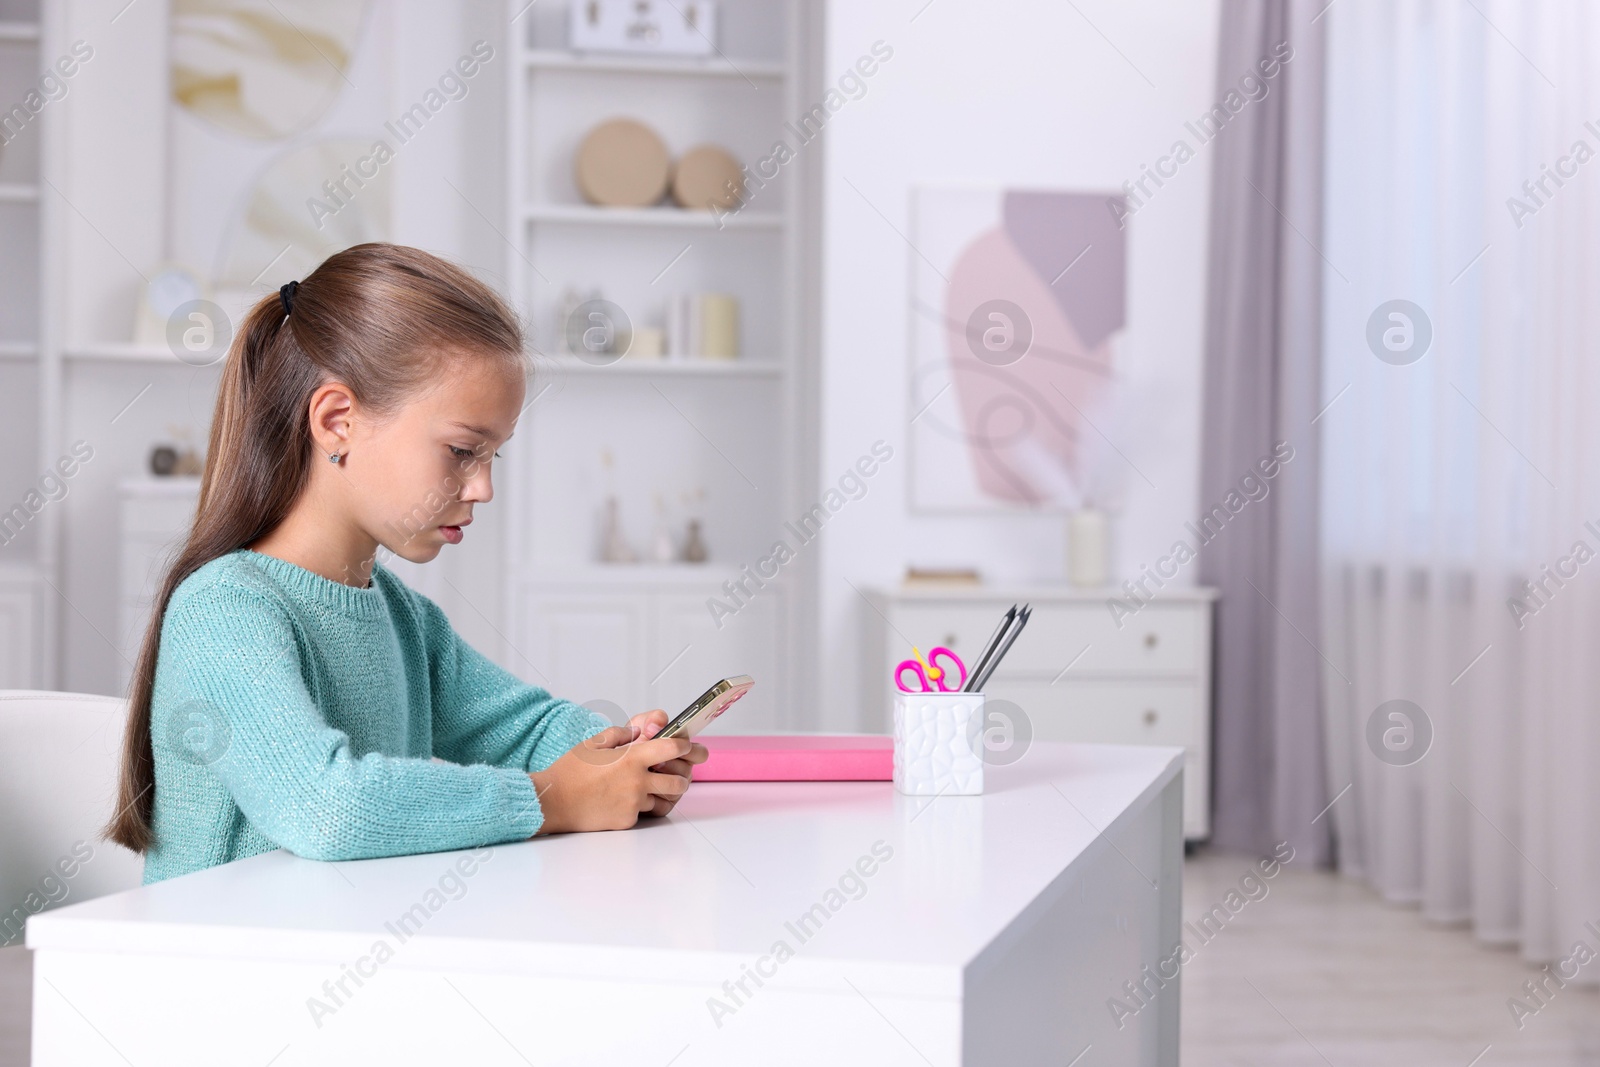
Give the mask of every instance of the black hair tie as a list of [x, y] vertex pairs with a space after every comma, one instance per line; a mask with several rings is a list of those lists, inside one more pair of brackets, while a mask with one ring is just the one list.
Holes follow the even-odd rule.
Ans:
[[291, 315], [293, 300], [299, 286], [298, 281], [292, 280], [279, 288], [280, 302], [286, 316]]

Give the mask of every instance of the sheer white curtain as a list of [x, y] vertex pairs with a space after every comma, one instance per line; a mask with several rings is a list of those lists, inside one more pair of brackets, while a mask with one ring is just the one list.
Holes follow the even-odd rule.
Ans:
[[[1600, 949], [1584, 923], [1600, 919], [1600, 378], [1600, 7], [1576, 0], [1398, 0], [1392, 3], [1338, 3], [1328, 8], [1324, 362], [1322, 433], [1323, 636], [1331, 795], [1352, 784], [1332, 807], [1340, 867], [1438, 920], [1465, 920], [1486, 941], [1516, 944], [1531, 961], [1560, 959], [1581, 939]], [[1432, 746], [1413, 762], [1424, 723], [1374, 712], [1394, 699], [1412, 701], [1432, 725]], [[1367, 336], [1374, 313], [1391, 300], [1410, 300], [1422, 310], [1382, 309], [1376, 347]], [[1431, 345], [1415, 360], [1424, 325], [1431, 324]]]

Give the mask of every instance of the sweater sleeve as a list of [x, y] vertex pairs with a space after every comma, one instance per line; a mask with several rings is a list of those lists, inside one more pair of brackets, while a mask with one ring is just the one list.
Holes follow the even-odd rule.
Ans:
[[423, 621], [432, 685], [434, 754], [455, 763], [485, 763], [500, 767], [514, 767], [530, 772], [543, 770], [574, 746], [613, 725], [607, 718], [569, 700], [556, 698], [545, 689], [525, 682], [492, 662], [458, 636], [442, 611], [431, 599], [412, 591]]
[[[186, 722], [205, 722], [213, 740], [207, 762], [251, 824], [269, 840], [304, 858], [343, 860], [458, 849], [531, 838], [544, 818], [532, 780], [520, 769], [439, 763], [429, 759], [354, 752], [347, 734], [326, 722], [302, 675], [302, 650], [287, 612], [259, 592], [219, 584], [169, 610], [163, 624], [162, 643], [177, 650], [171, 704]], [[171, 733], [170, 724], [152, 724], [157, 741]]]

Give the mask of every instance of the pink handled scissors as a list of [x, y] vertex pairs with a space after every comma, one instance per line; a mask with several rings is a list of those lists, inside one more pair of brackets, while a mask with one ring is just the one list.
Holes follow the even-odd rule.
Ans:
[[[925, 662], [917, 650], [913, 649], [916, 658], [901, 661], [895, 669], [894, 678], [897, 687], [903, 692], [958, 692], [962, 690], [967, 678], [967, 669], [963, 661], [951, 650], [942, 646], [931, 648]], [[908, 670], [912, 672], [915, 680], [913, 684], [907, 684], [904, 676]], [[952, 672], [959, 676], [952, 679]]]

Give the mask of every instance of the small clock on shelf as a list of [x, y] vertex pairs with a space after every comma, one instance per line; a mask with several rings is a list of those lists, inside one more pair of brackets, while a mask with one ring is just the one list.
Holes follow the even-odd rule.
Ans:
[[715, 51], [717, 5], [706, 0], [572, 0], [569, 23], [569, 45], [575, 51], [610, 52], [683, 56], [707, 56]]

